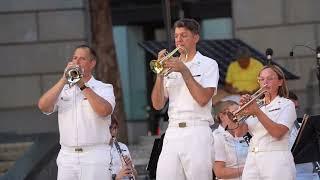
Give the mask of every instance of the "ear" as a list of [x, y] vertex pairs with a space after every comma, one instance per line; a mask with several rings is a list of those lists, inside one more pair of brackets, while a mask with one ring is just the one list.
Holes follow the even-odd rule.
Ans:
[[196, 42], [197, 44], [200, 39], [200, 35], [199, 34], [195, 34], [194, 37], [195, 44]]
[[91, 66], [90, 64], [91, 68], [92, 70], [94, 68], [96, 64], [96, 60], [91, 60]]
[[278, 87], [282, 86], [284, 81], [285, 80], [281, 79], [278, 81]]

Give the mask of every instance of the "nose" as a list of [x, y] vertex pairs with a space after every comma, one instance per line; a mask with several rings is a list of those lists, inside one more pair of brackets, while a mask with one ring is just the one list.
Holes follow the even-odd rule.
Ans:
[[73, 58], [72, 61], [74, 64], [79, 65], [79, 58]]

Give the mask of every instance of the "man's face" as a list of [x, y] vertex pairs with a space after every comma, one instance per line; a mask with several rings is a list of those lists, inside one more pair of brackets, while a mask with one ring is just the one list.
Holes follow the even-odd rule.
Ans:
[[249, 66], [250, 62], [250, 58], [249, 57], [245, 58], [241, 58], [236, 61], [238, 62], [240, 67], [243, 69], [247, 69]]
[[72, 62], [75, 64], [80, 66], [80, 67], [84, 72], [84, 76], [86, 76], [91, 75], [91, 74], [96, 63], [96, 61], [91, 57], [90, 52], [88, 48], [77, 48], [74, 52], [72, 59]]
[[196, 48], [196, 45], [199, 40], [199, 36], [198, 34], [194, 34], [189, 30], [186, 28], [182, 27], [179, 27], [175, 28], [175, 35], [174, 33], [175, 39], [175, 43], [176, 47], [180, 47], [180, 46], [184, 47], [187, 51], [191, 51], [189, 50]]

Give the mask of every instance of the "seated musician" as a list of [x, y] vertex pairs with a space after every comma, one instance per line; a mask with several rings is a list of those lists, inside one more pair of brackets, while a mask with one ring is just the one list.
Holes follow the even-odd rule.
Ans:
[[292, 154], [288, 147], [289, 141], [289, 135], [294, 123], [297, 118], [294, 103], [288, 99], [288, 91], [284, 74], [278, 66], [273, 65], [269, 65], [264, 67], [259, 73], [258, 80], [260, 87], [264, 89], [262, 92], [264, 96], [264, 105], [258, 106], [257, 102], [248, 103], [249, 100], [253, 98], [249, 94], [241, 96], [240, 103], [240, 107], [244, 109], [239, 113], [245, 116], [249, 116], [237, 129], [236, 135], [240, 136], [244, 135], [248, 130], [253, 137], [250, 142], [249, 150], [241, 179], [252, 180], [262, 179], [267, 180], [273, 180], [277, 179], [290, 180], [295, 179], [295, 166]]
[[[296, 164], [296, 179], [299, 180], [318, 180], [320, 179], [318, 174], [316, 172], [315, 166], [316, 166], [315, 162], [310, 162], [306, 163]], [[300, 125], [297, 120], [294, 123], [294, 125], [290, 133], [289, 144], [289, 148], [292, 149], [292, 147], [298, 134], [300, 127]], [[298, 98], [296, 94], [290, 91], [289, 94], [288, 98], [294, 102], [296, 110], [299, 108], [299, 103]]]
[[233, 101], [221, 101], [216, 104], [214, 108], [216, 113], [215, 122], [219, 123], [219, 127], [213, 132], [214, 140], [214, 144], [215, 154], [214, 158], [215, 160], [213, 168], [215, 174], [218, 179], [223, 179], [236, 180], [241, 179], [243, 169], [247, 155], [248, 149], [248, 145], [245, 140], [241, 137], [236, 137], [234, 129], [237, 127], [232, 127], [232, 124], [228, 118], [226, 112], [228, 111], [233, 112], [238, 108], [238, 104]]
[[[127, 146], [124, 144], [115, 140], [117, 139], [119, 125], [114, 115], [112, 115], [111, 118], [110, 132], [112, 137], [110, 141], [111, 151], [111, 168], [110, 168], [112, 175], [112, 179], [115, 180], [132, 179], [133, 177], [137, 177], [137, 172], [135, 169], [131, 159], [130, 153]], [[121, 153], [118, 151], [120, 150], [116, 148], [120, 148], [121, 152]]]

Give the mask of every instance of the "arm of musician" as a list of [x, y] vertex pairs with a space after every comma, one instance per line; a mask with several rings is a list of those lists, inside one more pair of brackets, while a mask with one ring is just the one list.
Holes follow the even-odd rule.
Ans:
[[116, 176], [115, 180], [116, 179], [117, 180], [121, 180], [125, 177], [130, 176], [132, 174], [132, 170], [129, 166], [126, 166], [122, 167]]
[[167, 100], [164, 93], [164, 76], [162, 75], [157, 75], [156, 81], [153, 88], [151, 96], [152, 103], [153, 107], [157, 110], [161, 110], [164, 106]]
[[87, 88], [82, 91], [84, 95], [88, 100], [93, 110], [100, 116], [107, 116], [111, 114], [113, 110], [112, 105], [106, 100], [101, 97], [97, 94], [90, 88]]
[[131, 167], [133, 175], [136, 177], [138, 176], [138, 174], [134, 166], [130, 157], [126, 155], [125, 154], [124, 159], [125, 161], [129, 168], [130, 167]]
[[55, 103], [56, 103], [59, 96], [63, 88], [66, 83], [66, 80], [63, 76], [54, 86], [41, 96], [38, 102], [38, 107], [41, 111], [45, 113], [49, 113], [53, 112]]
[[196, 102], [201, 106], [205, 106], [213, 96], [215, 91], [216, 91], [216, 88], [211, 87], [205, 88], [200, 85], [193, 77], [189, 69], [186, 68], [184, 71], [181, 71], [183, 78], [185, 82], [190, 93]]
[[255, 114], [261, 123], [272, 137], [279, 139], [281, 139], [289, 130], [289, 128], [284, 125], [280, 124], [277, 123], [273, 121], [264, 113], [263, 113], [259, 108]]
[[224, 89], [229, 93], [234, 94], [238, 94], [238, 89], [233, 87], [232, 84], [225, 82]]
[[243, 167], [235, 168], [230, 168], [225, 166], [225, 162], [221, 161], [215, 161], [213, 169], [215, 174], [218, 178], [225, 179], [236, 178], [241, 176], [243, 171]]

